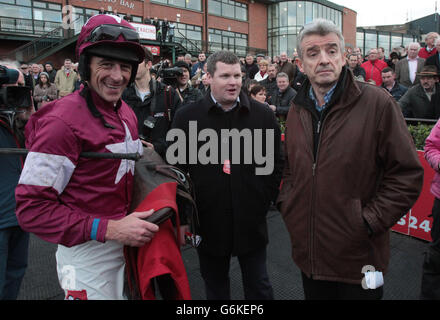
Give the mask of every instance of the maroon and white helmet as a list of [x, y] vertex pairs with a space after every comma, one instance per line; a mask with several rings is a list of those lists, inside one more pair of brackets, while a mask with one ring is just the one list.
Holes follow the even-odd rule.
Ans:
[[76, 51], [76, 55], [79, 62], [78, 70], [81, 76], [82, 80], [88, 80], [90, 76], [89, 61], [90, 63], [90, 56], [97, 56], [114, 59], [132, 64], [132, 71], [130, 83], [134, 81], [137, 71], [138, 66], [145, 58], [145, 49], [140, 43], [139, 35], [135, 28], [130, 23], [115, 15], [100, 14], [92, 17], [86, 22], [82, 28], [77, 42]]

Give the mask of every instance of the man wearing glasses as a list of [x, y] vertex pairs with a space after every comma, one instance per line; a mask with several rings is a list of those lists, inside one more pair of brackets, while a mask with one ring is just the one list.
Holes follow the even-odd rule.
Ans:
[[59, 244], [56, 255], [59, 280], [67, 299], [124, 299], [124, 245], [139, 247], [150, 241], [158, 229], [157, 225], [144, 221], [153, 212], [134, 212], [128, 216], [133, 186], [134, 160], [92, 160], [80, 156], [83, 151], [114, 153], [142, 153], [142, 145], [138, 137], [136, 116], [127, 104], [121, 100], [122, 93], [128, 84], [134, 81], [138, 65], [146, 56], [136, 31], [129, 23], [116, 16], [108, 15], [95, 15], [84, 25], [78, 39], [76, 53], [79, 60], [79, 72], [86, 85], [83, 89], [46, 105], [43, 111], [35, 114], [28, 123], [26, 145], [30, 149], [16, 192], [18, 221], [24, 230], [34, 233], [46, 241]]

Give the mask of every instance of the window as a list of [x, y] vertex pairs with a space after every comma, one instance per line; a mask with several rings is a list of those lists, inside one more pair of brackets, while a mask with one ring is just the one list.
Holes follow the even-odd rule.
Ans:
[[297, 4], [297, 25], [304, 25], [305, 23], [305, 6], [303, 1], [298, 1]]
[[[17, 0], [16, 3], [17, 5], [26, 6], [31, 6], [31, 1], [29, 0]], [[13, 1], [9, 2], [11, 3], [12, 2], [13, 4]]]
[[391, 46], [392, 50], [394, 48], [400, 47], [402, 44], [402, 35], [392, 35]]
[[175, 41], [182, 44], [186, 48], [191, 51], [195, 51], [200, 52], [202, 49], [202, 29], [200, 26], [196, 26], [187, 24], [179, 23], [175, 23]]
[[297, 7], [295, 2], [288, 2], [288, 8], [287, 6], [288, 12], [288, 25], [296, 25], [297, 23], [296, 24], [297, 11]]
[[367, 55], [370, 49], [375, 48], [377, 48], [377, 34], [375, 33], [366, 33], [365, 36], [365, 43], [364, 54]]
[[413, 42], [417, 42], [412, 38], [414, 37], [406, 35], [403, 38], [403, 45], [406, 46]]
[[150, 2], [155, 3], [159, 3], [177, 7], [193, 10], [200, 11], [202, 7], [201, 0], [153, 0]]
[[133, 16], [132, 17], [133, 22], [139, 23], [143, 23], [142, 18], [143, 17]]
[[245, 34], [237, 33], [229, 31], [214, 29], [209, 29], [209, 49], [208, 51], [212, 52], [217, 51], [222, 49], [231, 51], [239, 55], [245, 55], [248, 42], [248, 36]]
[[200, 0], [186, 0], [186, 8], [198, 11], [202, 11], [202, 5]]
[[305, 18], [305, 22], [306, 24], [312, 22], [313, 18], [313, 15], [312, 4], [313, 3], [309, 2], [304, 3], [306, 4], [305, 12], [306, 12]]
[[1, 5], [0, 14], [1, 16], [13, 18], [32, 19], [32, 13], [31, 8], [24, 7], [20, 7], [13, 5], [9, 5], [3, 4]]
[[33, 4], [34, 7], [45, 8], [46, 8], [46, 3], [42, 2], [40, 2], [34, 1]]
[[220, 16], [228, 18], [242, 20], [247, 22], [247, 11], [248, 9], [247, 4], [231, 0], [208, 0], [208, 13], [211, 14]]
[[291, 55], [295, 52], [298, 31], [306, 24], [318, 18], [325, 18], [331, 20], [342, 30], [342, 12], [318, 3], [319, 1], [285, 1], [274, 4], [268, 6], [268, 48], [270, 56], [277, 55], [284, 51]]
[[379, 43], [378, 47], [380, 47], [384, 48], [385, 55], [389, 55], [390, 49], [390, 38], [391, 38], [389, 34], [379, 34]]
[[[52, 31], [60, 26], [62, 21], [62, 6], [59, 4], [41, 1], [23, 0], [0, 0], [0, 16], [2, 16], [0, 27], [1, 30], [13, 33], [40, 34]], [[59, 35], [62, 35], [61, 29]]]
[[362, 49], [362, 52], [364, 52], [364, 32], [357, 32], [356, 37], [356, 45], [357, 47]]
[[287, 2], [281, 2], [279, 6], [280, 14], [279, 12], [280, 20], [280, 26], [287, 26], [288, 24], [288, 6]]

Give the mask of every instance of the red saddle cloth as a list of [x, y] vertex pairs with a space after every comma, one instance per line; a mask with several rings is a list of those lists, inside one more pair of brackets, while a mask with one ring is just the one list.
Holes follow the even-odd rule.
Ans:
[[[190, 300], [191, 298], [189, 283], [176, 236], [172, 222], [168, 219], [159, 226], [159, 230], [151, 241], [141, 248], [125, 247], [126, 267], [131, 293], [135, 299], [152, 300], [156, 299], [156, 291], [153, 283], [153, 279], [157, 279], [156, 283], [163, 298], [169, 300]], [[160, 185], [146, 196], [147, 197], [140, 203], [135, 211], [140, 212], [152, 209], [157, 210], [168, 207], [174, 210], [176, 219], [177, 230], [179, 230], [179, 224], [178, 211], [176, 201], [176, 191], [177, 183], [173, 182], [169, 182]]]

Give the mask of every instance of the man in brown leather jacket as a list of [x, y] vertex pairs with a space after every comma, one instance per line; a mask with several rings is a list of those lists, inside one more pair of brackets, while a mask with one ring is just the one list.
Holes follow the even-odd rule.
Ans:
[[378, 87], [355, 81], [345, 66], [344, 49], [344, 39], [338, 28], [330, 21], [318, 19], [304, 27], [298, 37], [299, 68], [308, 78], [295, 98], [286, 122], [286, 158], [282, 189], [277, 202], [291, 237], [293, 259], [302, 272], [305, 299], [381, 299], [383, 295], [383, 275], [387, 270], [390, 255], [389, 242], [389, 230], [414, 204], [422, 188], [423, 170], [399, 107], [391, 96]]

